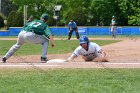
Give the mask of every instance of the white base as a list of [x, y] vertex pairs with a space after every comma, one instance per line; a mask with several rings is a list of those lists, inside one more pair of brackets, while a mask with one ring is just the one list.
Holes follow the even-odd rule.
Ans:
[[52, 59], [46, 62], [49, 63], [62, 63], [66, 62], [66, 60], [60, 59]]

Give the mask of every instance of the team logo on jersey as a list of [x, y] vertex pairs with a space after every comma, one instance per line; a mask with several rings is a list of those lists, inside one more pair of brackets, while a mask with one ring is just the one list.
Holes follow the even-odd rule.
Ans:
[[86, 54], [83, 56], [95, 56], [95, 53], [88, 53], [90, 54]]

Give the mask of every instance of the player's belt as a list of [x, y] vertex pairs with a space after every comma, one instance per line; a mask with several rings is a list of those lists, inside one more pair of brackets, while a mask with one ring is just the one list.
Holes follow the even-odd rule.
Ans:
[[25, 30], [21, 30], [23, 31], [30, 32], [34, 33], [38, 35], [44, 35], [42, 33], [38, 33], [33, 30], [29, 30], [27, 31]]
[[39, 35], [44, 35], [42, 33], [36, 32], [33, 30], [28, 31], [36, 34]]

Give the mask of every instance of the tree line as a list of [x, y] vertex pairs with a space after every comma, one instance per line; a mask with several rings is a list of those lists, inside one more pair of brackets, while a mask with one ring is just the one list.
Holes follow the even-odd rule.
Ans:
[[[2, 0], [2, 12], [7, 19], [8, 21], [8, 26], [23, 26], [23, 6], [26, 5], [28, 6], [28, 11], [27, 13], [29, 18], [31, 15], [35, 17], [33, 18], [39, 19], [41, 14], [43, 13], [47, 13], [50, 15], [49, 24], [49, 25], [53, 26], [57, 25], [60, 26], [64, 26], [72, 19], [76, 22], [78, 26], [97, 26], [95, 25], [104, 26], [109, 26], [111, 22], [112, 16], [115, 16], [117, 21], [117, 25], [120, 26], [140, 26], [140, 0]], [[62, 9], [58, 12], [59, 11], [54, 11], [54, 7], [57, 5], [62, 5]], [[57, 20], [52, 17], [54, 17], [54, 13], [58, 15], [56, 16], [59, 16]], [[12, 9], [11, 7], [12, 5]]]

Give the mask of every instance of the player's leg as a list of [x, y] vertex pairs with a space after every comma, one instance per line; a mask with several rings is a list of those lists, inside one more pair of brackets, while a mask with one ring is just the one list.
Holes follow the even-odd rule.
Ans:
[[113, 28], [112, 37], [115, 38], [115, 32]]
[[17, 43], [11, 47], [4, 57], [4, 58], [8, 59], [10, 57], [22, 46]]
[[78, 31], [75, 31], [77, 39], [81, 38], [79, 36], [79, 35]]
[[2, 60], [3, 62], [7, 62], [5, 61], [12, 56], [25, 42], [24, 41], [24, 37], [23, 39], [24, 35], [24, 32], [21, 31], [18, 36], [17, 43], [12, 46], [4, 56]]
[[48, 47], [49, 43], [49, 40], [48, 42], [44, 42], [42, 45], [42, 52], [41, 61], [48, 61], [47, 54]]
[[73, 30], [70, 30], [68, 35], [68, 39], [69, 41], [72, 35], [73, 31]]
[[115, 25], [114, 30], [114, 38], [116, 38], [116, 33], [117, 27]]
[[117, 27], [113, 26], [112, 37], [112, 38], [116, 38], [116, 28]]
[[114, 26], [111, 27], [112, 38], [114, 38]]
[[28, 32], [27, 36], [26, 37], [26, 41], [29, 42], [36, 44], [41, 44], [42, 46], [42, 50], [41, 61], [46, 61], [44, 62], [48, 61], [47, 56], [47, 51], [49, 43], [49, 41], [47, 37], [40, 35], [34, 34], [36, 33]]
[[75, 31], [77, 39], [81, 38], [80, 37], [78, 32], [78, 28], [75, 28]]

